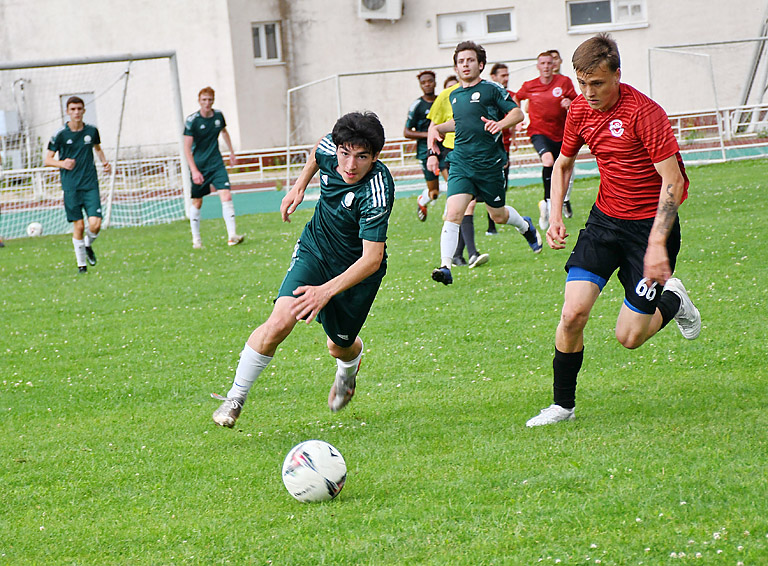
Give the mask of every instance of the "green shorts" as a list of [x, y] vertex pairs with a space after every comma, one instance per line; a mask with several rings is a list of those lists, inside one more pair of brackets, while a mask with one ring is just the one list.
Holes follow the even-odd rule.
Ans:
[[222, 162], [221, 166], [205, 171], [201, 170], [204, 180], [202, 184], [198, 185], [192, 183], [191, 192], [191, 198], [201, 198], [211, 193], [211, 185], [217, 189], [230, 189], [230, 182], [226, 168]]
[[452, 162], [449, 172], [447, 195], [449, 197], [455, 194], [470, 194], [476, 197], [478, 202], [485, 202], [487, 207], [498, 208], [505, 206], [505, 200], [507, 181], [502, 167], [486, 170], [473, 171], [465, 169], [459, 164]]
[[[358, 284], [334, 296], [320, 312], [317, 319], [322, 325], [327, 336], [340, 347], [347, 348], [353, 344], [366, 319], [380, 286], [382, 275], [376, 274]], [[297, 288], [304, 285], [319, 286], [334, 278], [320, 260], [302, 248], [298, 241], [290, 265], [278, 293], [278, 297], [297, 297], [292, 292]]]
[[83, 208], [88, 217], [95, 217], [102, 218], [102, 213], [99, 188], [81, 189], [63, 191], [65, 192], [63, 198], [67, 221], [72, 222], [84, 219]]

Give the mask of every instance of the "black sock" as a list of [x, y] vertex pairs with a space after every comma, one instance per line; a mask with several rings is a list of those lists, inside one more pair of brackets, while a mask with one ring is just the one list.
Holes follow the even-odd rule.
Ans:
[[475, 255], [477, 255], [477, 250], [475, 245], [474, 226], [473, 215], [465, 215], [462, 220], [460, 227], [460, 232], [466, 246], [467, 252], [470, 258]]
[[556, 349], [553, 362], [554, 378], [553, 384], [554, 398], [554, 403], [566, 409], [573, 409], [575, 406], [575, 395], [577, 383], [577, 376], [583, 361], [583, 351], [571, 353], [564, 353]]
[[544, 199], [546, 200], [550, 199], [551, 189], [551, 176], [552, 178], [553, 167], [542, 167], [542, 177], [544, 188]]
[[496, 231], [496, 225], [487, 212], [488, 226], [488, 232], [492, 232]]
[[676, 294], [670, 291], [664, 291], [661, 295], [657, 308], [662, 316], [662, 323], [660, 327], [660, 330], [666, 326], [674, 317], [680, 309], [681, 301], [680, 297]]
[[464, 240], [462, 236], [460, 231], [456, 250], [454, 252], [453, 257], [455, 258], [459, 258], [463, 257], [463, 253], [465, 246]]

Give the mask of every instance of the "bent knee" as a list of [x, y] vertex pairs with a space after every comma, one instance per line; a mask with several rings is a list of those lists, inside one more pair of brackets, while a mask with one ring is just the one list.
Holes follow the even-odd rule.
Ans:
[[589, 311], [584, 311], [577, 309], [571, 309], [564, 306], [561, 316], [560, 324], [564, 331], [567, 333], [581, 332], [586, 325], [589, 315]]
[[645, 334], [646, 333], [634, 331], [633, 329], [624, 330], [617, 328], [615, 334], [617, 341], [624, 347], [628, 349], [635, 349], [644, 344], [647, 338]]

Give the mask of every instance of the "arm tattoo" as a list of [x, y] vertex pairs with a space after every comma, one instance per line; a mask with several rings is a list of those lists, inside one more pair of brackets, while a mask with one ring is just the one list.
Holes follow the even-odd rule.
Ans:
[[665, 236], [669, 234], [676, 218], [679, 205], [674, 193], [672, 184], [668, 184], [662, 192], [656, 217], [654, 224], [656, 230]]

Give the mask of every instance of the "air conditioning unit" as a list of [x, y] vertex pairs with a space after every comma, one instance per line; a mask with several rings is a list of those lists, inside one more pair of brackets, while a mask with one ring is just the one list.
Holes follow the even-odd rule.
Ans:
[[368, 20], [398, 20], [402, 17], [403, 11], [403, 0], [358, 0], [358, 14], [360, 18]]

